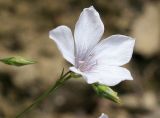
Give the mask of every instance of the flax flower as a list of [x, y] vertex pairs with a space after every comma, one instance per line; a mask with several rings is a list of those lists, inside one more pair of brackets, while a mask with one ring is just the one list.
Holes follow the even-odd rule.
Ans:
[[65, 59], [73, 65], [70, 69], [72, 71], [78, 74], [82, 75], [83, 78], [90, 84], [98, 82], [98, 83], [110, 86], [113, 86], [119, 83], [124, 80], [131, 80], [133, 79], [129, 71], [121, 66], [129, 62], [132, 56], [135, 40], [128, 36], [120, 35], [113, 35], [107, 38], [101, 40], [102, 36], [104, 32], [104, 26], [98, 13], [92, 5], [91, 7], [87, 8], [84, 9], [81, 14], [75, 26], [74, 35], [73, 37], [71, 30], [66, 26], [60, 26], [54, 29], [49, 32], [49, 37], [54, 40], [62, 54]]
[[107, 118], [109, 117], [105, 114], [103, 112], [99, 118]]

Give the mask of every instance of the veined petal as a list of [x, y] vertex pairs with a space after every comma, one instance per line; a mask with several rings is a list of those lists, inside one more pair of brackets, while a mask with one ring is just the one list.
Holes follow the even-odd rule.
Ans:
[[107, 118], [109, 117], [105, 114], [103, 112], [99, 118]]
[[135, 40], [132, 38], [128, 36], [120, 35], [113, 35], [105, 39], [100, 42], [99, 43], [92, 52], [92, 54], [93, 52], [95, 56], [94, 59], [99, 61], [97, 62], [101, 64], [113, 65], [120, 66], [125, 64], [129, 62], [132, 56], [133, 52], [134, 44], [135, 44]]
[[119, 83], [124, 80], [133, 80], [133, 79], [129, 71], [126, 69], [122, 67], [113, 66], [109, 66], [101, 65], [103, 66], [98, 66], [93, 69], [89, 72], [85, 72], [83, 75], [86, 79], [89, 84], [91, 84], [97, 82], [101, 84], [103, 84], [109, 86], [113, 86]]
[[75, 29], [74, 35], [75, 39], [76, 47], [76, 56], [77, 58], [81, 58], [82, 59], [88, 51], [92, 49], [98, 42], [103, 34], [104, 30], [104, 26], [100, 18], [99, 13], [95, 10], [93, 6], [92, 6], [88, 8], [86, 8], [84, 9], [79, 18], [79, 19], [76, 24]]
[[56, 42], [57, 46], [61, 52], [64, 58], [72, 64], [74, 65], [75, 61], [74, 52], [74, 42], [71, 30], [66, 26], [60, 26], [54, 29], [49, 32], [49, 37]]

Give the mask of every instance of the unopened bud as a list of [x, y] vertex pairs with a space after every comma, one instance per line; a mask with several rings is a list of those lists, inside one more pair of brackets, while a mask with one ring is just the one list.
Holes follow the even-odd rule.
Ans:
[[36, 61], [30, 60], [27, 59], [19, 56], [14, 56], [16, 57], [12, 57], [4, 58], [0, 59], [0, 61], [6, 64], [16, 66], [22, 66], [36, 63]]
[[97, 84], [99, 83], [96, 83], [92, 84], [93, 89], [96, 91], [97, 95], [98, 95], [105, 98], [117, 103], [122, 103], [120, 101], [120, 97], [119, 99], [117, 92], [114, 91], [109, 87], [105, 85]]

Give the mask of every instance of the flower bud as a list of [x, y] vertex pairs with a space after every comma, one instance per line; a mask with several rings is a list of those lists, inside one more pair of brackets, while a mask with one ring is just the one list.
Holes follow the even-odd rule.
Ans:
[[120, 104], [121, 103], [120, 99], [117, 94], [118, 93], [114, 91], [109, 87], [108, 86], [96, 83], [92, 84], [93, 89], [96, 91], [97, 95], [98, 95], [107, 99], [111, 100], [112, 101]]
[[16, 57], [12, 57], [4, 58], [0, 59], [0, 61], [6, 64], [16, 66], [22, 66], [36, 63], [36, 61], [30, 60], [27, 59], [19, 56], [14, 56]]

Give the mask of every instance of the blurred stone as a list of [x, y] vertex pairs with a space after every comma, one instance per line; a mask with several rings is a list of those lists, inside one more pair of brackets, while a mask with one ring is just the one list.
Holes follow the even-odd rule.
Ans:
[[43, 111], [36, 111], [32, 112], [32, 114], [26, 115], [24, 115], [24, 118], [31, 118], [29, 117], [38, 118], [53, 118], [55, 116], [51, 113], [47, 113]]
[[143, 105], [145, 108], [152, 110], [156, 108], [157, 106], [158, 101], [154, 93], [152, 92], [145, 92], [145, 93], [142, 99]]
[[160, 114], [160, 107], [159, 107], [154, 110], [155, 111], [149, 114], [145, 114], [141, 115], [143, 114], [136, 115], [136, 118], [159, 118]]
[[129, 113], [125, 112], [127, 111], [121, 110], [118, 112], [118, 117], [117, 116], [116, 114], [116, 116], [117, 118], [129, 118], [130, 117]]
[[79, 113], [72, 114], [68, 113], [64, 113], [66, 114], [62, 114], [56, 118], [93, 118], [95, 116], [90, 116], [92, 117], [85, 115], [87, 114]]
[[132, 28], [132, 34], [135, 39], [136, 37], [136, 41], [135, 50], [139, 53], [145, 56], [151, 56], [159, 52], [160, 50], [160, 46], [159, 48], [160, 42], [160, 23], [159, 4], [153, 4], [149, 3], [151, 4], [146, 4], [145, 7], [143, 14], [139, 16], [140, 17], [136, 19]]
[[131, 108], [135, 108], [139, 107], [140, 103], [139, 105], [140, 102], [140, 99], [135, 95], [126, 95], [121, 97], [122, 100], [122, 104], [127, 107]]
[[150, 111], [154, 111], [154, 109], [156, 109], [158, 105], [157, 106], [158, 102], [158, 101], [154, 93], [149, 91], [146, 91], [142, 94], [144, 95], [138, 96], [140, 95], [125, 95], [120, 98], [122, 98], [123, 106], [126, 107], [126, 108], [136, 112], [137, 110], [137, 112], [141, 112], [144, 113], [148, 111], [148, 112]]
[[[13, 108], [13, 107], [6, 99], [1, 96], [0, 97], [0, 102], [1, 100], [0, 105], [0, 118], [7, 117], [11, 117], [12, 116], [14, 112], [13, 109], [15, 110], [15, 108]], [[1, 117], [2, 116], [4, 117]]]

